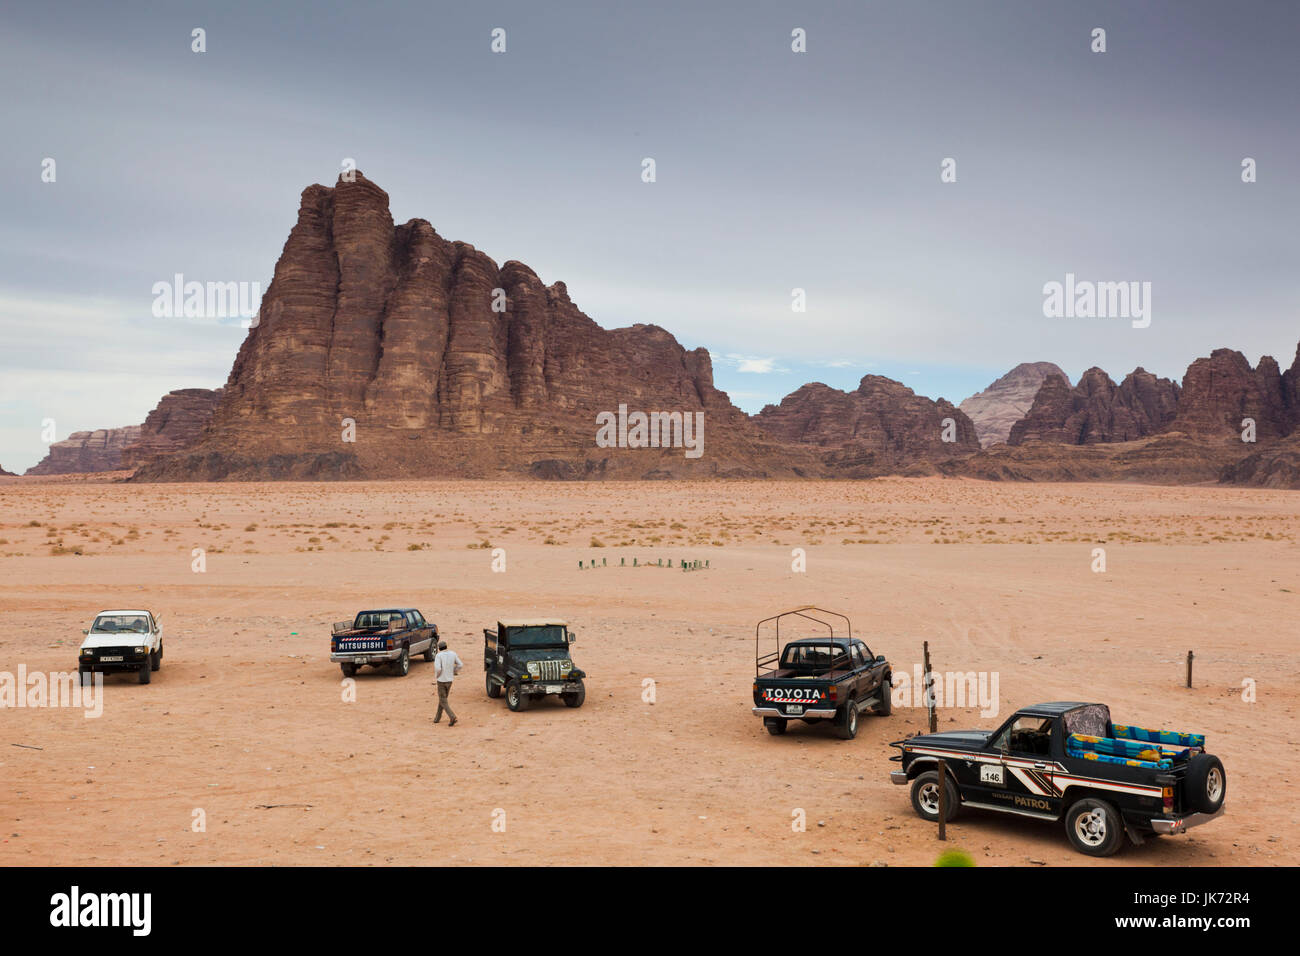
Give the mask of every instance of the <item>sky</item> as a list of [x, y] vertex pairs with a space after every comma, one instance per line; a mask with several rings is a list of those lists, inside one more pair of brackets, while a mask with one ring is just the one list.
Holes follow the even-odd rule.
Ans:
[[[268, 284], [306, 185], [334, 182], [347, 158], [390, 194], [395, 221], [427, 218], [441, 235], [529, 265], [548, 283], [563, 279], [575, 303], [605, 328], [652, 322], [713, 355], [716, 383], [751, 413], [812, 380], [852, 389], [864, 373], [888, 375], [931, 397], [960, 401], [1023, 361], [1055, 361], [1073, 378], [1096, 364], [1117, 380], [1137, 366], [1180, 380], [1190, 360], [1223, 346], [1290, 364], [1300, 337], [1300, 286], [1294, 281], [1300, 204], [1300, 5], [1282, 2], [938, 2], [374, 3], [53, 3], [0, 6], [0, 380], [0, 467], [19, 472], [41, 459], [48, 435], [138, 423], [168, 390], [222, 385], [245, 332], [238, 320], [154, 316], [154, 284], [166, 280]], [[1150, 283], [1150, 320], [1044, 315], [1044, 285], [1070, 274], [1082, 281]], [[1255, 160], [1256, 182], [1242, 182], [1243, 159]], [[494, 29], [505, 30], [505, 53], [492, 52]], [[793, 52], [793, 30], [804, 30], [807, 52]], [[643, 159], [655, 160], [655, 182], [643, 182]], [[944, 160], [955, 160], [955, 181], [941, 181]], [[205, 30], [205, 52], [192, 50], [194, 29]], [[1105, 52], [1093, 52], [1095, 28], [1105, 29]], [[794, 289], [803, 289], [807, 311], [793, 310]]]

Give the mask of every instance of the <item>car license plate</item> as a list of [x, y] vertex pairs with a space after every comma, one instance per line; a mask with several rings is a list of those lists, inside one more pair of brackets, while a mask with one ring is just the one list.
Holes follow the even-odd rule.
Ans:
[[105, 656], [100, 658], [101, 661], [106, 662], [123, 662], [123, 656]]
[[804, 707], [801, 705], [787, 705], [786, 710], [786, 714], [797, 715], [802, 715], [804, 712]]
[[562, 685], [556, 684], [545, 684], [545, 690], [547, 694], [557, 694], [562, 692]]

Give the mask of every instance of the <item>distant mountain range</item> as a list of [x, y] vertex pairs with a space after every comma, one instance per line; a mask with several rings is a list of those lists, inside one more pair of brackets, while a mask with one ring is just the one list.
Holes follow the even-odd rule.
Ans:
[[[1088, 369], [1075, 385], [1051, 362], [1022, 363], [959, 406], [918, 396], [899, 382], [870, 374], [850, 393], [812, 382], [750, 417], [714, 386], [709, 352], [684, 349], [668, 331], [650, 324], [606, 331], [579, 310], [561, 281], [547, 286], [522, 262], [497, 263], [467, 243], [445, 240], [423, 219], [395, 226], [384, 191], [357, 172], [354, 179], [308, 187], [262, 305], [222, 390], [183, 389], [167, 394], [142, 425], [79, 432], [56, 444], [29, 475], [132, 470], [134, 480], [176, 481], [425, 477], [646, 478], [749, 477], [860, 477], [937, 474], [1004, 480], [1217, 481], [1300, 488], [1300, 353], [1285, 373], [1270, 356], [1253, 368], [1241, 353], [1222, 348], [1192, 363], [1180, 384], [1136, 368], [1117, 385], [1099, 368]], [[703, 421], [699, 455], [683, 445], [682, 422]], [[598, 419], [618, 423], [598, 436]]]

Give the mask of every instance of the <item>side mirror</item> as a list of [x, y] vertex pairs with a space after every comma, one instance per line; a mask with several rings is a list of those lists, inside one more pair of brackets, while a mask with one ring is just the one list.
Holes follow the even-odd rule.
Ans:
[[883, 655], [877, 655], [875, 658], [875, 662], [879, 664], [882, 663], [886, 663], [886, 657]]
[[86, 629], [82, 629], [81, 634], [82, 632], [83, 636], [88, 636], [90, 630]]
[[577, 635], [573, 632], [568, 632], [568, 643], [571, 644], [577, 643], [576, 642]]

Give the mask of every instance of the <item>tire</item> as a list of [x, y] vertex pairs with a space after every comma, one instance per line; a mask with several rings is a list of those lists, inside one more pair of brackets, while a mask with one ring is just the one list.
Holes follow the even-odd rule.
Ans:
[[763, 720], [764, 726], [769, 734], [775, 736], [781, 736], [785, 734], [787, 730], [788, 721], [786, 719], [777, 717], [765, 717]]
[[162, 646], [160, 642], [158, 651], [150, 654], [150, 665], [151, 671], [157, 672], [160, 669], [162, 656]]
[[505, 690], [508, 709], [514, 712], [526, 711], [531, 701], [528, 695], [522, 692], [520, 684], [517, 680], [511, 680], [506, 685]]
[[435, 633], [430, 640], [430, 646], [423, 654], [424, 661], [429, 662], [433, 662], [437, 652], [437, 634]]
[[344, 662], [340, 664], [341, 671], [345, 677], [350, 678], [355, 677], [358, 669], [357, 664]]
[[392, 673], [398, 677], [405, 677], [409, 673], [410, 667], [410, 660], [409, 647], [403, 647], [400, 655], [396, 662], [392, 664]]
[[486, 677], [486, 688], [487, 696], [492, 699], [499, 699], [502, 693], [502, 686], [493, 682], [490, 673]]
[[857, 735], [859, 718], [856, 699], [851, 698], [845, 702], [841, 716], [835, 718], [835, 734], [842, 739], [854, 739]]
[[578, 681], [578, 690], [570, 693], [565, 693], [561, 695], [565, 705], [571, 708], [576, 708], [581, 707], [585, 700], [585, 685], [582, 681]]
[[1077, 851], [1089, 856], [1102, 857], [1113, 855], [1121, 848], [1125, 835], [1123, 824], [1116, 810], [1107, 802], [1092, 798], [1085, 798], [1072, 805], [1065, 815], [1065, 825], [1067, 836]]
[[890, 716], [892, 713], [892, 675], [886, 674], [878, 690], [881, 697], [882, 702], [874, 708], [874, 713], [879, 716]]
[[[939, 776], [937, 769], [919, 774], [914, 780], [911, 789], [911, 801], [915, 811], [921, 818], [936, 823], [939, 818], [938, 788]], [[959, 809], [959, 798], [955, 787], [950, 778], [945, 778], [947, 793], [947, 813], [946, 820], [950, 821], [957, 816]]]
[[145, 660], [140, 666], [138, 677], [139, 684], [149, 684], [151, 681], [151, 675], [152, 669], [149, 656]]
[[1221, 808], [1226, 797], [1226, 774], [1220, 760], [1213, 755], [1201, 753], [1191, 757], [1185, 781], [1187, 797], [1192, 809], [1203, 813], [1215, 813]]
[[83, 687], [90, 686], [93, 684], [93, 670], [88, 668], [79, 667], [79, 676], [80, 682]]

